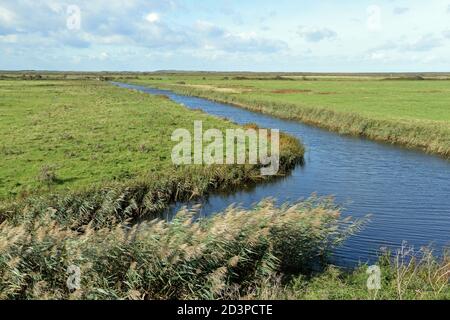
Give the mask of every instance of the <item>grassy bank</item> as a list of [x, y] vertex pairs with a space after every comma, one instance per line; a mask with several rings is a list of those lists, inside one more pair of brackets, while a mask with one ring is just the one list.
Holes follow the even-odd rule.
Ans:
[[450, 98], [447, 80], [433, 81], [416, 80], [368, 79], [335, 80], [327, 78], [263, 78], [199, 75], [163, 75], [128, 81], [133, 83], [168, 88], [184, 94], [193, 95], [228, 103], [281, 118], [300, 121], [329, 129], [344, 134], [364, 136], [374, 140], [403, 145], [450, 158]]
[[0, 81], [0, 112], [2, 121], [0, 123], [0, 154], [2, 158], [2, 165], [0, 169], [0, 198], [26, 196], [31, 193], [82, 188], [89, 185], [107, 183], [113, 181], [126, 181], [149, 173], [162, 172], [172, 168], [171, 151], [175, 143], [171, 141], [172, 132], [178, 128], [185, 128], [192, 131], [194, 120], [203, 121], [204, 129], [215, 128], [222, 130], [238, 127], [233, 123], [207, 115], [199, 111], [189, 110], [164, 98], [118, 88], [102, 82], [82, 80], [78, 81]]
[[[20, 224], [5, 222], [0, 228], [0, 299], [294, 299], [437, 299], [450, 298], [448, 259], [438, 263], [432, 256], [406, 263], [402, 260], [385, 257], [380, 260], [382, 275], [382, 289], [376, 294], [367, 290], [366, 266], [349, 273], [326, 265], [330, 251], [360, 227], [362, 222], [340, 218], [339, 210], [327, 199], [310, 199], [293, 206], [278, 208], [269, 202], [262, 203], [249, 211], [232, 208], [211, 218], [191, 223], [195, 212], [182, 211], [171, 223], [155, 220], [128, 227], [123, 223], [111, 228], [96, 229], [89, 225], [77, 230], [63, 226], [55, 221], [51, 212]], [[80, 268], [79, 290], [69, 290], [67, 286], [68, 267], [74, 265]]]
[[[171, 204], [178, 202], [183, 202], [204, 197], [213, 192], [227, 192], [271, 180], [270, 178], [261, 176], [259, 168], [255, 166], [199, 166], [168, 169], [164, 172], [148, 174], [136, 179], [120, 182], [112, 182], [96, 186], [89, 186], [71, 191], [45, 193], [0, 203], [0, 222], [7, 221], [19, 225], [27, 221], [38, 219], [43, 216], [51, 216], [55, 222], [76, 229], [82, 228], [89, 224], [95, 228], [109, 227], [128, 220], [134, 220], [144, 218], [154, 218]], [[298, 156], [290, 153], [281, 156], [281, 164], [280, 173], [287, 173], [299, 160]]]
[[436, 300], [450, 300], [450, 258], [448, 254], [441, 259], [436, 259], [433, 252], [425, 248], [417, 251], [405, 247], [395, 252], [381, 252], [377, 265], [381, 272], [380, 290], [368, 290], [367, 285], [369, 274], [367, 265], [362, 265], [351, 271], [344, 271], [334, 266], [328, 266], [322, 273], [311, 276], [294, 276], [285, 286], [280, 280], [267, 286], [263, 285], [256, 297], [264, 299], [299, 300]]
[[[82, 226], [92, 222], [98, 227], [120, 222], [127, 219], [153, 215], [167, 207], [171, 203], [204, 196], [213, 191], [230, 190], [267, 179], [261, 176], [258, 166], [220, 166], [206, 167], [200, 166], [176, 167], [172, 164], [171, 152], [175, 143], [171, 141], [172, 132], [180, 127], [192, 131], [194, 120], [202, 120], [204, 129], [215, 128], [222, 130], [239, 127], [233, 123], [191, 110], [172, 102], [165, 97], [160, 97], [118, 88], [103, 82], [79, 80], [75, 81], [1, 81], [0, 86], [1, 95], [0, 110], [4, 121], [0, 124], [0, 131], [4, 138], [1, 143], [3, 155], [0, 179], [0, 222], [11, 219], [19, 222], [28, 217], [42, 216], [50, 207], [54, 214], [54, 218], [60, 223]], [[284, 174], [302, 159], [304, 151], [300, 141], [283, 134], [280, 140], [280, 174]]]
[[0, 124], [0, 154], [2, 158], [2, 165], [0, 169], [0, 198], [24, 196], [34, 192], [74, 189], [94, 184], [101, 184], [113, 181], [126, 181], [153, 172], [162, 172], [172, 167], [171, 151], [175, 143], [171, 142], [171, 133], [178, 128], [185, 128], [191, 131], [194, 120], [202, 120], [205, 128], [236, 128], [234, 124], [195, 111], [191, 111], [164, 98], [117, 88], [103, 82], [78, 80], [80, 81], [0, 81], [0, 112], [2, 120]]

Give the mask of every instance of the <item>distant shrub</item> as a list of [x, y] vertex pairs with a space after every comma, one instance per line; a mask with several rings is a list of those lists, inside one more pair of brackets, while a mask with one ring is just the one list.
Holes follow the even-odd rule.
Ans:
[[25, 80], [39, 80], [43, 79], [42, 75], [38, 74], [22, 74], [22, 79]]
[[234, 80], [250, 80], [250, 78], [243, 76], [237, 76], [232, 79]]

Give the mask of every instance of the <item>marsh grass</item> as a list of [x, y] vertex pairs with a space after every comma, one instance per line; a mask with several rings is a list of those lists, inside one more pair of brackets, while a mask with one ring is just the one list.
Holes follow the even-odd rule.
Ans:
[[[439, 260], [429, 251], [416, 252], [404, 249], [396, 253], [384, 252], [378, 264], [382, 271], [382, 290], [370, 292], [367, 288], [367, 266], [361, 266], [354, 271], [343, 270], [330, 265], [328, 259], [332, 250], [364, 225], [365, 220], [341, 219], [339, 210], [330, 199], [311, 198], [297, 204], [278, 207], [267, 199], [250, 210], [231, 207], [212, 217], [200, 220], [194, 219], [197, 210], [181, 210], [172, 221], [148, 220], [138, 224], [123, 223], [104, 228], [96, 228], [91, 223], [75, 230], [59, 223], [54, 219], [52, 210], [41, 216], [18, 225], [8, 221], [0, 224], [0, 299], [225, 299], [368, 299], [450, 299], [450, 261], [448, 255]], [[74, 291], [67, 288], [67, 267], [75, 265], [81, 269], [81, 287]]]
[[[232, 207], [222, 213], [210, 218], [193, 222], [194, 212], [183, 210], [170, 222], [155, 220], [133, 225], [119, 224], [110, 228], [95, 229], [91, 223], [76, 231], [58, 223], [50, 212], [36, 219], [17, 225], [6, 221], [0, 227], [0, 297], [4, 299], [225, 299], [244, 297], [258, 289], [261, 283], [288, 271], [293, 274], [310, 274], [316, 266], [325, 261], [331, 249], [340, 243], [360, 226], [360, 221], [341, 221], [338, 209], [328, 199], [310, 199], [295, 205], [279, 207], [266, 200], [251, 211]], [[68, 276], [66, 272], [69, 265], [77, 265], [82, 269], [81, 289], [72, 293], [67, 289], [66, 282]]]
[[[52, 211], [53, 220], [76, 229], [89, 224], [97, 228], [113, 225], [131, 219], [151, 218], [164, 210], [172, 203], [188, 201], [206, 196], [211, 193], [241, 188], [260, 182], [268, 181], [272, 178], [261, 176], [259, 166], [247, 165], [217, 165], [213, 166], [185, 166], [168, 170], [163, 173], [155, 172], [139, 178], [120, 182], [103, 184], [73, 191], [46, 193], [35, 195], [30, 195], [22, 199], [0, 203], [0, 222], [7, 220], [19, 224], [25, 221], [31, 221]], [[292, 142], [296, 144], [281, 149], [280, 162], [280, 174], [285, 174], [302, 160], [302, 147], [298, 143], [296, 139], [286, 138], [280, 140], [282, 146]]]
[[395, 251], [380, 251], [380, 256], [377, 264], [381, 270], [381, 290], [367, 290], [368, 265], [362, 265], [354, 270], [342, 270], [334, 266], [329, 266], [323, 272], [312, 277], [299, 276], [293, 278], [289, 284], [282, 286], [263, 286], [259, 293], [265, 299], [346, 300], [362, 299], [367, 300], [446, 300], [450, 299], [450, 256], [446, 250], [440, 258], [429, 247], [415, 250], [405, 244]]

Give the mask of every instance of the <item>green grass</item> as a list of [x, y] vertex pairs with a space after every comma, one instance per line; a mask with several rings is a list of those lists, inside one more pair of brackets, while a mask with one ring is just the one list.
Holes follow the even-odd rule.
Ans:
[[[55, 218], [61, 224], [82, 226], [92, 222], [98, 227], [109, 225], [132, 218], [154, 215], [174, 202], [205, 196], [209, 192], [236, 188], [264, 180], [258, 166], [200, 166], [176, 167], [172, 164], [171, 152], [175, 142], [170, 141], [174, 129], [185, 128], [192, 131], [195, 119], [203, 121], [203, 129], [214, 128], [221, 130], [239, 127], [228, 121], [210, 116], [200, 111], [190, 110], [165, 98], [119, 88], [104, 82], [79, 80], [75, 81], [54, 81], [0, 81], [0, 111], [2, 118], [0, 129], [3, 139], [0, 145], [3, 159], [0, 171], [0, 221], [9, 220], [21, 221], [24, 216], [40, 216], [50, 208], [58, 213]], [[280, 174], [287, 173], [303, 156], [303, 147], [298, 140], [282, 134], [280, 141]]]
[[170, 141], [173, 130], [180, 128], [192, 130], [194, 120], [203, 120], [205, 130], [212, 128], [224, 129], [237, 127], [233, 123], [209, 116], [199, 111], [191, 111], [166, 99], [115, 87], [104, 82], [92, 81], [0, 81], [0, 137], [0, 155], [2, 159], [0, 170], [0, 198], [22, 196], [37, 191], [71, 189], [71, 190], [94, 184], [101, 184], [113, 181], [126, 181], [153, 172], [163, 172], [172, 167], [171, 152], [174, 143]]
[[180, 75], [162, 75], [158, 77], [142, 77], [136, 80], [128, 80], [133, 83], [170, 88], [180, 92], [231, 103], [253, 110], [283, 118], [297, 120], [317, 125], [345, 134], [361, 135], [373, 139], [420, 148], [427, 152], [440, 154], [446, 158], [450, 158], [450, 80], [387, 80], [367, 78], [344, 80], [336, 80], [332, 78], [315, 78], [311, 80], [276, 78], [260, 78], [207, 75]]
[[345, 271], [334, 266], [330, 266], [322, 272], [311, 277], [295, 276], [286, 284], [273, 282], [269, 285], [262, 285], [256, 297], [266, 299], [297, 300], [450, 300], [449, 276], [450, 270], [450, 259], [448, 254], [441, 259], [436, 259], [431, 251], [424, 249], [417, 251], [405, 247], [393, 253], [391, 252], [381, 253], [377, 264], [380, 268], [381, 274], [381, 290], [368, 290], [367, 286], [368, 274], [368, 265], [361, 265], [353, 270]]

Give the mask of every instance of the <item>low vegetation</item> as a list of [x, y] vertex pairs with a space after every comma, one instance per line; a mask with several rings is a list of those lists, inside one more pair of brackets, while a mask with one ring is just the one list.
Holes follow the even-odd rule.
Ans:
[[[139, 178], [122, 182], [109, 183], [97, 186], [90, 186], [72, 191], [44, 193], [12, 201], [3, 201], [0, 205], [0, 222], [9, 221], [17, 224], [44, 216], [49, 212], [53, 212], [52, 219], [61, 224], [76, 229], [81, 228], [89, 224], [95, 228], [109, 227], [130, 219], [134, 220], [154, 218], [171, 204], [178, 202], [184, 202], [206, 196], [211, 192], [228, 191], [267, 181], [268, 177], [261, 177], [258, 167], [246, 165], [242, 166], [230, 166], [220, 165], [208, 167], [198, 166], [171, 169], [161, 173], [155, 173], [143, 176]], [[287, 172], [299, 159], [290, 154], [282, 157], [284, 164], [280, 172]]]
[[[450, 159], [450, 100], [449, 81], [438, 78], [412, 77], [405, 76], [381, 78], [365, 77], [342, 78], [337, 77], [285, 76], [279, 78], [255, 76], [233, 77], [214, 74], [200, 75], [169, 74], [156, 78], [141, 77], [130, 82], [143, 85], [148, 85], [171, 89], [180, 93], [198, 96], [222, 102], [230, 103], [242, 107], [286, 119], [296, 120], [326, 128], [344, 134], [357, 135], [380, 141], [399, 144], [437, 154]], [[179, 81], [185, 82], [182, 86]]]
[[[358, 230], [363, 222], [340, 218], [339, 210], [329, 199], [310, 199], [292, 206], [277, 207], [266, 201], [248, 211], [231, 207], [224, 212], [204, 220], [196, 220], [196, 211], [182, 211], [170, 222], [155, 220], [132, 225], [126, 223], [107, 228], [96, 229], [90, 224], [76, 230], [60, 224], [54, 219], [55, 212], [50, 210], [43, 216], [19, 223], [4, 222], [0, 227], [0, 299], [298, 299], [450, 299], [449, 278], [450, 266], [448, 257], [439, 262], [429, 254], [416, 260], [404, 254], [395, 256], [384, 255], [380, 262], [382, 273], [382, 289], [377, 292], [367, 290], [367, 277], [365, 265], [349, 273], [327, 265], [330, 252], [350, 235]], [[77, 288], [70, 290], [67, 285], [69, 275], [67, 271], [70, 266], [80, 267], [80, 282]]]
[[[171, 152], [174, 145], [170, 138], [174, 129], [185, 128], [192, 131], [194, 120], [202, 120], [204, 129], [215, 128], [220, 130], [239, 127], [228, 121], [209, 116], [199, 111], [189, 110], [161, 96], [155, 96], [115, 87], [106, 83], [82, 80], [74, 81], [4, 81], [0, 83], [0, 90], [6, 94], [0, 101], [0, 112], [4, 112], [4, 121], [0, 125], [0, 131], [5, 134], [2, 144], [4, 166], [0, 169], [0, 195], [4, 196], [0, 208], [0, 221], [9, 220], [21, 221], [29, 216], [41, 216], [49, 208], [56, 211], [55, 219], [66, 225], [81, 226], [92, 223], [98, 228], [133, 218], [152, 217], [172, 203], [205, 196], [212, 191], [229, 190], [265, 180], [260, 174], [260, 167], [250, 165], [218, 166], [173, 166], [171, 159]], [[285, 174], [303, 158], [304, 149], [300, 142], [292, 137], [282, 134], [280, 140], [280, 174]]]
[[[2, 159], [0, 170], [0, 198], [26, 198], [31, 194], [79, 189], [95, 184], [100, 186], [113, 181], [120, 182], [132, 180], [149, 174], [160, 173], [172, 169], [171, 152], [175, 143], [170, 140], [173, 130], [180, 128], [185, 128], [192, 131], [194, 120], [203, 121], [204, 129], [216, 128], [220, 130], [238, 127], [231, 122], [213, 117], [198, 111], [189, 110], [161, 96], [151, 96], [147, 94], [118, 88], [103, 82], [87, 80], [68, 80], [0, 81], [0, 134], [3, 138], [0, 142], [0, 155]], [[303, 149], [299, 143], [291, 139], [289, 144], [293, 143], [299, 147], [295, 150], [291, 148], [292, 156], [300, 158], [303, 154]]]
[[384, 253], [380, 258], [379, 266], [381, 271], [381, 288], [377, 290], [368, 290], [367, 283], [369, 275], [367, 265], [362, 265], [351, 271], [345, 271], [333, 266], [328, 266], [326, 270], [311, 277], [306, 277], [302, 275], [294, 277], [287, 285], [283, 285], [279, 280], [277, 285], [273, 282], [268, 286], [262, 286], [261, 291], [255, 297], [265, 299], [306, 300], [446, 300], [450, 299], [449, 275], [450, 271], [450, 259], [448, 255], [442, 259], [436, 259], [430, 251], [424, 249], [419, 251], [414, 251], [405, 256], [404, 252]]

